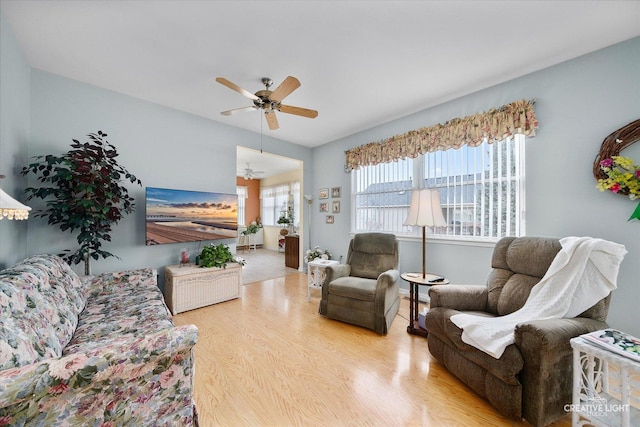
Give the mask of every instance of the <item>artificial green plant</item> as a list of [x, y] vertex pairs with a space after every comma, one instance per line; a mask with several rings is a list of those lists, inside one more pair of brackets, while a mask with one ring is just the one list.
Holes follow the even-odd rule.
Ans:
[[69, 263], [77, 264], [81, 261], [85, 261], [85, 274], [90, 274], [90, 260], [117, 256], [102, 249], [102, 242], [111, 240], [112, 227], [126, 215], [135, 211], [134, 198], [130, 196], [126, 187], [121, 184], [125, 181], [142, 185], [141, 181], [119, 164], [116, 159], [119, 155], [115, 147], [106, 140], [107, 134], [99, 131], [88, 135], [88, 141], [83, 143], [73, 139], [72, 149], [61, 156], [50, 155], [34, 156], [38, 161], [30, 164], [22, 169], [22, 175], [33, 174], [39, 182], [47, 186], [26, 188], [28, 199], [39, 198], [45, 201], [46, 208], [35, 212], [35, 217], [47, 217], [49, 225], [58, 225], [62, 231], [79, 232], [76, 239], [80, 247], [74, 251], [67, 249], [61, 256]]

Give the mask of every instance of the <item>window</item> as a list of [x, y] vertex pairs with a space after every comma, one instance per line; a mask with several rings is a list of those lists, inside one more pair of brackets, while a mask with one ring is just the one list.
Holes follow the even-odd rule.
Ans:
[[246, 225], [245, 222], [245, 218], [246, 200], [248, 196], [248, 187], [244, 186], [237, 186], [238, 206], [238, 214], [237, 225], [242, 226]]
[[281, 214], [288, 212], [290, 206], [294, 214], [294, 225], [298, 224], [298, 218], [295, 212], [299, 212], [300, 196], [300, 182], [294, 182], [292, 183], [281, 184], [274, 186], [261, 188], [262, 210], [262, 221], [263, 225], [272, 226], [278, 225], [277, 221]]
[[519, 236], [524, 234], [524, 135], [517, 136], [490, 144], [486, 141], [477, 147], [465, 147], [429, 153], [413, 159], [405, 159], [395, 162], [363, 167], [352, 172], [352, 226], [354, 232], [375, 231], [391, 232], [400, 236], [419, 236], [421, 227], [408, 227], [402, 225], [407, 215], [413, 188], [435, 188], [439, 190], [443, 213], [448, 225], [426, 230], [429, 234], [446, 238], [470, 240], [496, 240], [505, 236]]

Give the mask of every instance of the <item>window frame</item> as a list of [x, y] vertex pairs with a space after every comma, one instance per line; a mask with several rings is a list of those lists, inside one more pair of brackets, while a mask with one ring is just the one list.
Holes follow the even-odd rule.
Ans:
[[[452, 173], [446, 176], [442, 175], [438, 178], [443, 180], [468, 176], [473, 179], [473, 192], [477, 191], [480, 185], [487, 185], [494, 182], [500, 183], [507, 182], [506, 190], [501, 186], [502, 191], [496, 194], [500, 202], [500, 194], [507, 190], [507, 197], [511, 197], [513, 189], [516, 195], [515, 205], [511, 211], [515, 214], [507, 221], [500, 221], [500, 225], [509, 224], [504, 230], [497, 234], [485, 236], [481, 233], [477, 235], [453, 234], [436, 234], [427, 226], [427, 232], [429, 239], [449, 243], [457, 242], [463, 244], [484, 246], [493, 244], [506, 235], [519, 236], [526, 236], [526, 209], [525, 202], [526, 198], [525, 145], [526, 139], [524, 135], [514, 135], [513, 141], [497, 152], [498, 158], [503, 155], [509, 155], [508, 159], [513, 159], [511, 163], [507, 162], [506, 167], [512, 168], [512, 173], [507, 176], [502, 176], [484, 178], [487, 167], [480, 169], [483, 175], [483, 180], [478, 181], [479, 172], [457, 175]], [[424, 183], [421, 187], [436, 188], [441, 191], [441, 197], [448, 197], [457, 190], [463, 193], [465, 184], [450, 186], [447, 194], [442, 195], [442, 188], [448, 186], [444, 184], [429, 185], [429, 180], [434, 178], [422, 164], [437, 155], [443, 155], [460, 150], [449, 149], [419, 156], [413, 160], [412, 175], [410, 179], [411, 188], [403, 190], [408, 192], [420, 188], [420, 183]], [[367, 194], [366, 191], [356, 192], [358, 182], [357, 171], [353, 171], [351, 175], [351, 209], [350, 234], [372, 231], [395, 233], [400, 240], [421, 240], [421, 227], [413, 227], [401, 226], [399, 230], [386, 229], [376, 230], [357, 229], [358, 197]], [[455, 227], [449, 209], [456, 208], [456, 203], [448, 204], [444, 200], [442, 207], [448, 224], [447, 231], [451, 227]], [[483, 196], [478, 204], [478, 196], [474, 196], [475, 203], [469, 207], [473, 210], [472, 220], [478, 214], [477, 209], [481, 209], [486, 200]], [[479, 146], [481, 150], [488, 145], [492, 145], [492, 150], [510, 139], [506, 139], [490, 144], [486, 140]], [[406, 210], [402, 217], [406, 218], [410, 196], [407, 196], [407, 205], [397, 205]], [[499, 175], [503, 172], [500, 165], [496, 165]], [[464, 212], [464, 206], [457, 205], [457, 208]], [[481, 226], [488, 226], [483, 219]], [[472, 223], [471, 227], [476, 228], [478, 224]], [[493, 198], [489, 198], [489, 203], [493, 204]], [[487, 221], [488, 225], [492, 225], [494, 221]], [[493, 169], [494, 165], [490, 164], [488, 168]], [[504, 208], [511, 208], [508, 204]]]
[[[262, 187], [260, 188], [261, 209], [260, 207], [262, 223], [265, 226], [276, 226], [280, 227], [281, 225], [277, 223], [281, 213], [291, 207], [293, 210], [294, 221], [293, 226], [297, 227], [300, 220], [300, 215], [297, 209], [300, 209], [300, 192], [301, 184], [298, 180], [293, 182], [283, 183]], [[273, 199], [273, 204], [265, 205], [265, 194], [269, 192], [267, 198]], [[264, 211], [268, 208], [272, 208], [272, 212], [266, 215]], [[271, 213], [273, 213], [273, 223], [271, 223]]]

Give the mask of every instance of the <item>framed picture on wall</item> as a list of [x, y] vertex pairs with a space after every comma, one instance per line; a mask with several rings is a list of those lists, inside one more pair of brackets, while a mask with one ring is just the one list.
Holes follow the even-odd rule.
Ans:
[[321, 203], [320, 202], [319, 207], [320, 212], [328, 212], [328, 203]]
[[329, 190], [328, 188], [324, 188], [319, 190], [319, 199], [328, 199], [329, 197]]
[[341, 187], [332, 187], [331, 192], [332, 198], [340, 198], [341, 196]]
[[333, 224], [334, 222], [334, 216], [332, 215], [327, 215], [326, 218], [326, 223], [329, 224]]
[[340, 201], [333, 201], [332, 204], [332, 213], [340, 213]]

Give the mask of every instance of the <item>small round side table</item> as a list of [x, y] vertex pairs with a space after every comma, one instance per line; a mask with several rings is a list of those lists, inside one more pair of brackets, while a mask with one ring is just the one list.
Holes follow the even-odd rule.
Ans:
[[409, 324], [407, 327], [407, 332], [411, 334], [427, 337], [428, 331], [419, 327], [419, 286], [427, 286], [447, 284], [450, 281], [441, 276], [427, 273], [423, 279], [422, 273], [402, 273], [401, 278], [409, 283], [410, 291], [410, 317]]

